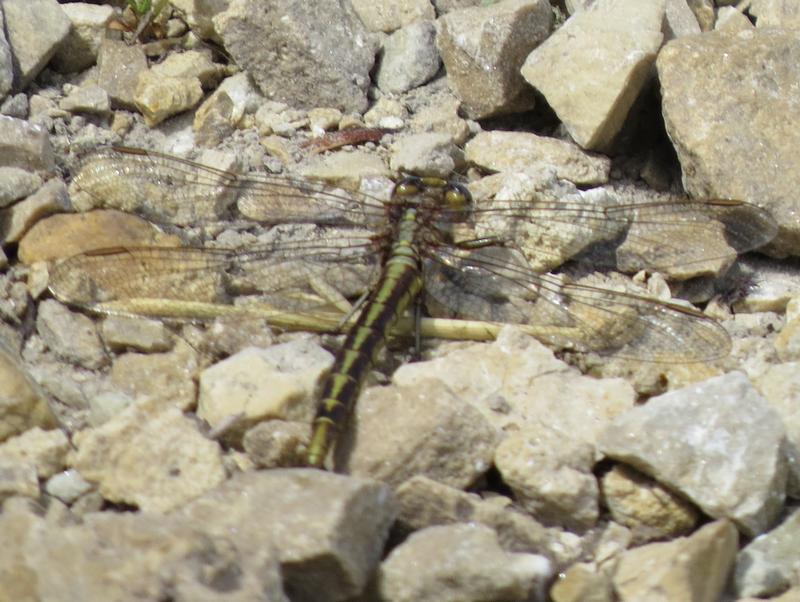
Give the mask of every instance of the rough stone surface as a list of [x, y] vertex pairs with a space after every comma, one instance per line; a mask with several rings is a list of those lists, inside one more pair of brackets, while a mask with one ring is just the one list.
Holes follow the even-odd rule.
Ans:
[[50, 174], [55, 172], [55, 163], [53, 151], [49, 138], [45, 129], [26, 121], [0, 114], [0, 164], [4, 166], [18, 167], [27, 170], [33, 170]]
[[153, 127], [168, 118], [192, 108], [197, 105], [202, 98], [203, 94], [201, 80], [196, 77], [175, 77], [165, 76], [151, 69], [139, 74], [133, 94], [133, 101], [136, 107], [144, 116], [147, 125]]
[[56, 0], [4, 0], [3, 5], [6, 35], [14, 56], [16, 86], [20, 89], [26, 88], [46, 65], [69, 34], [70, 28], [70, 21]]
[[41, 479], [47, 479], [63, 469], [65, 465], [66, 455], [69, 449], [69, 442], [66, 435], [59, 429], [45, 431], [37, 426], [15, 437], [6, 440], [0, 447], [0, 460], [8, 464], [13, 463], [21, 465], [29, 464], [33, 466], [36, 476]]
[[372, 0], [352, 0], [352, 6], [369, 31], [383, 31], [388, 33], [419, 20], [430, 20], [435, 18], [436, 14], [430, 0], [394, 0], [387, 2], [376, 2]]
[[800, 6], [790, 0], [753, 0], [750, 4], [748, 12], [756, 18], [756, 25], [758, 28], [769, 27], [777, 27], [791, 29], [800, 29]]
[[441, 62], [435, 46], [436, 29], [431, 21], [417, 21], [404, 27], [391, 35], [383, 43], [381, 60], [376, 75], [376, 83], [381, 90], [391, 94], [400, 94], [428, 81], [438, 72]]
[[547, 0], [513, 0], [485, 6], [470, 8], [451, 12], [438, 21], [437, 44], [447, 71], [449, 84], [462, 101], [462, 108], [469, 117], [477, 119], [533, 108], [533, 95], [518, 72], [529, 53], [546, 38], [552, 25], [552, 11]]
[[677, 600], [690, 600], [700, 602], [717, 602], [720, 598], [735, 561], [739, 535], [731, 521], [721, 520], [705, 526], [690, 536], [663, 543], [653, 543], [630, 550], [623, 554], [614, 573], [614, 586], [621, 602], [669, 602]]
[[4, 207], [35, 192], [42, 184], [42, 179], [36, 174], [26, 170], [15, 167], [0, 167], [0, 207]]
[[300, 466], [305, 460], [305, 455], [310, 437], [310, 430], [307, 422], [291, 422], [280, 420], [269, 420], [258, 424], [248, 430], [242, 440], [242, 444], [248, 456], [258, 467], [265, 468]]
[[[451, 525], [425, 529], [410, 536], [404, 543], [397, 547], [381, 565], [378, 580], [381, 599], [403, 602], [476, 602], [486, 600], [523, 600], [539, 591], [552, 574], [552, 567], [545, 558], [530, 554], [510, 554], [500, 549], [495, 532], [483, 525]], [[408, 579], [408, 575], [414, 573], [414, 579]]]
[[661, 86], [666, 129], [678, 154], [686, 190], [694, 196], [702, 198], [729, 198], [753, 202], [769, 209], [780, 226], [779, 234], [770, 247], [777, 253], [797, 253], [800, 248], [800, 215], [797, 210], [796, 191], [800, 183], [795, 150], [800, 142], [797, 131], [783, 125], [800, 117], [800, 94], [795, 85], [800, 73], [800, 43], [794, 31], [777, 29], [743, 31], [736, 36], [716, 31], [707, 35], [682, 38], [669, 43], [659, 55], [657, 66]]
[[330, 354], [307, 339], [303, 339], [266, 349], [249, 347], [201, 372], [199, 384], [198, 416], [215, 428], [224, 421], [236, 416], [236, 425], [225, 434], [227, 439], [234, 438], [239, 441], [246, 430], [262, 420], [272, 419], [295, 420], [311, 420], [313, 411], [312, 397], [321, 377], [334, 361]]
[[40, 304], [37, 319], [37, 330], [46, 345], [59, 357], [69, 362], [91, 369], [98, 368], [108, 363], [108, 358], [98, 335], [96, 327], [93, 321], [85, 315], [70, 311], [62, 304], [52, 300], [48, 300]]
[[61, 8], [71, 23], [69, 34], [57, 50], [51, 62], [52, 67], [63, 73], [76, 72], [89, 68], [96, 62], [100, 45], [105, 35], [106, 28], [114, 13], [113, 7], [105, 5], [97, 5], [81, 2], [61, 4]]
[[751, 536], [764, 532], [774, 523], [783, 505], [787, 475], [787, 460], [784, 454], [785, 429], [778, 415], [758, 394], [742, 373], [731, 373], [650, 399], [647, 404], [618, 416], [600, 436], [599, 447], [606, 456], [628, 463], [685, 496], [713, 518], [730, 517], [744, 533]]
[[165, 512], [176, 508], [223, 482], [225, 478], [220, 449], [217, 443], [209, 440], [199, 433], [194, 422], [185, 416], [175, 407], [163, 407], [157, 402], [147, 401], [130, 406], [99, 427], [78, 432], [73, 437], [75, 449], [70, 462], [89, 482], [96, 483], [104, 498], [113, 502], [135, 505], [144, 511]]
[[292, 600], [344, 600], [359, 594], [380, 560], [381, 553], [396, 512], [393, 498], [385, 484], [309, 469], [278, 469], [237, 475], [223, 486], [192, 502], [181, 513], [190, 524], [203, 525], [203, 531], [213, 537], [222, 537], [233, 531], [237, 532], [237, 546], [243, 555], [258, 555], [267, 541], [278, 555], [286, 590]]
[[700, 518], [699, 513], [691, 504], [682, 499], [666, 488], [623, 465], [617, 465], [601, 478], [601, 487], [603, 500], [608, 509], [613, 520], [631, 529], [634, 543], [638, 544], [654, 540], [665, 540], [689, 533], [696, 525]]
[[431, 176], [446, 177], [463, 164], [463, 155], [461, 151], [447, 134], [437, 133], [421, 133], [404, 136], [393, 144], [391, 151], [390, 168], [396, 172], [407, 172]]
[[[366, 90], [374, 57], [374, 44], [350, 5], [333, 0], [320, 0], [298, 3], [287, 0], [234, 0], [227, 11], [217, 16], [213, 22], [225, 41], [225, 46], [238, 64], [249, 72], [260, 89], [268, 98], [285, 102], [299, 108], [329, 106], [348, 111], [363, 112], [367, 105]], [[326, 18], [322, 21], [317, 17], [324, 14]]]
[[557, 177], [570, 181], [578, 185], [594, 185], [607, 183], [610, 169], [610, 160], [605, 157], [587, 153], [571, 143], [530, 133], [517, 132], [489, 131], [480, 133], [470, 140], [465, 149], [465, 159], [469, 162], [491, 171], [521, 171], [540, 168], [555, 167]]
[[[14, 76], [13, 67], [12, 52], [4, 31], [0, 33], [0, 99], [5, 98], [8, 93], [12, 90]], [[11, 114], [5, 102], [2, 107], [4, 113]], [[0, 18], [3, 18], [2, 6], [0, 8]]]
[[97, 85], [106, 90], [111, 100], [112, 108], [135, 109], [134, 95], [140, 74], [147, 70], [147, 60], [142, 48], [135, 45], [129, 45], [121, 41], [104, 38], [98, 51], [96, 79]]
[[32, 428], [52, 429], [56, 424], [56, 420], [42, 392], [24, 369], [18, 355], [12, 351], [6, 341], [0, 340], [0, 441], [4, 441], [12, 437], [23, 433]]
[[45, 488], [46, 492], [67, 504], [71, 504], [76, 501], [79, 497], [84, 495], [92, 489], [92, 485], [83, 478], [78, 471], [72, 469], [68, 469], [52, 476], [47, 482]]
[[130, 349], [147, 352], [158, 352], [168, 350], [173, 344], [166, 326], [160, 321], [131, 316], [108, 316], [101, 325], [101, 336], [105, 344], [112, 350], [118, 351], [124, 349]]
[[741, 550], [737, 558], [734, 579], [735, 592], [742, 597], [748, 596], [761, 598], [769, 597], [782, 592], [790, 587], [800, 587], [800, 575], [796, 569], [800, 564], [800, 549], [797, 544], [800, 539], [800, 510], [795, 509], [783, 522], [771, 531], [751, 542]]
[[71, 208], [65, 183], [60, 178], [53, 178], [47, 182], [34, 193], [23, 200], [3, 210], [0, 214], [0, 238], [6, 242], [19, 242], [24, 235], [37, 221], [51, 214], [67, 211]]
[[102, 116], [108, 116], [111, 111], [111, 103], [107, 92], [99, 86], [92, 84], [78, 87], [71, 91], [68, 96], [59, 102], [59, 108], [74, 113], [83, 113]]
[[[652, 64], [663, 39], [662, 28], [665, 12], [665, 0], [644, 3], [637, 0], [599, 0], [588, 10], [577, 12], [559, 29], [529, 55], [521, 70], [523, 77], [543, 94], [574, 140], [585, 149], [602, 150], [609, 148], [624, 122], [632, 105], [649, 78]], [[565, 81], [564, 73], [571, 74]]]

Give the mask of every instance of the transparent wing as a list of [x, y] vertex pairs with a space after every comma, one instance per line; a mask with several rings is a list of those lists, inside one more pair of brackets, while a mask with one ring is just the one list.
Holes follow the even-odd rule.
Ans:
[[369, 226], [383, 219], [383, 205], [379, 200], [362, 193], [346, 191], [315, 180], [265, 174], [239, 174], [161, 153], [121, 147], [105, 147], [92, 152], [83, 158], [73, 177], [72, 193], [81, 207], [108, 207], [139, 214], [155, 221], [183, 225], [189, 225], [222, 218], [230, 214], [229, 210], [235, 203], [242, 216], [265, 223], [281, 223], [298, 222]]
[[627, 280], [595, 274], [575, 283], [562, 276], [534, 273], [520, 253], [500, 246], [472, 250], [439, 248], [427, 255], [425, 266], [426, 292], [431, 310], [440, 315], [537, 326], [537, 336], [556, 346], [648, 361], [669, 362], [702, 361], [722, 357], [730, 350], [729, 336], [721, 326], [695, 309], [674, 303], [661, 301], [639, 293]]
[[769, 213], [754, 205], [738, 201], [717, 200], [693, 201], [671, 195], [662, 195], [658, 201], [621, 203], [617, 197], [599, 189], [584, 194], [583, 202], [559, 201], [494, 201], [476, 209], [477, 234], [481, 238], [500, 233], [503, 240], [512, 241], [522, 250], [535, 270], [545, 272], [574, 257], [587, 264], [633, 272], [643, 269], [662, 272], [672, 279], [684, 279], [704, 274], [717, 274], [728, 267], [737, 254], [763, 246], [776, 235], [777, 225]]

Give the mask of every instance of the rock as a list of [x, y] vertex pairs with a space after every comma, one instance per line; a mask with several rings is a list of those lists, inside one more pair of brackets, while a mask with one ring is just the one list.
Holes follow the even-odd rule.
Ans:
[[172, 347], [172, 340], [169, 332], [162, 321], [133, 316], [108, 316], [102, 321], [100, 333], [105, 344], [109, 349], [116, 351], [131, 349], [148, 353], [166, 351]]
[[79, 472], [73, 469], [69, 469], [52, 476], [47, 482], [45, 489], [48, 494], [57, 498], [67, 504], [71, 504], [81, 496], [89, 492], [92, 488], [91, 484], [84, 479]]
[[257, 467], [266, 468], [302, 466], [305, 461], [305, 454], [310, 438], [310, 430], [308, 422], [292, 422], [274, 419], [257, 424], [246, 432], [242, 440], [242, 444], [249, 457]]
[[685, 0], [666, 0], [665, 25], [665, 41], [683, 36], [699, 34], [702, 32], [696, 16]]
[[257, 555], [267, 544], [278, 554], [286, 590], [292, 600], [344, 600], [359, 594], [378, 563], [395, 513], [394, 500], [387, 487], [380, 483], [309, 469], [278, 469], [239, 474], [220, 487], [189, 504], [180, 513], [189, 524], [202, 525], [203, 531], [215, 539], [233, 532], [237, 534], [237, 547], [243, 555]]
[[326, 131], [335, 129], [338, 125], [342, 117], [342, 112], [334, 108], [316, 108], [308, 111], [309, 127], [312, 133], [320, 135]]
[[414, 22], [434, 19], [436, 15], [430, 0], [373, 1], [367, 0], [353, 0], [352, 4], [355, 11], [368, 30], [375, 32], [381, 31], [390, 33]]
[[587, 563], [576, 563], [560, 574], [550, 590], [549, 595], [553, 602], [614, 602], [613, 590], [609, 576], [604, 572]]
[[314, 415], [313, 394], [323, 374], [331, 367], [333, 360], [332, 355], [306, 338], [264, 349], [249, 347], [203, 371], [199, 380], [198, 416], [210, 424], [214, 428], [235, 416], [236, 426], [226, 432], [226, 440], [240, 442], [245, 430], [264, 420], [275, 419], [304, 421], [308, 424]]
[[465, 158], [469, 162], [492, 171], [521, 171], [554, 167], [558, 178], [567, 180], [579, 185], [594, 185], [607, 183], [610, 169], [610, 160], [606, 157], [593, 155], [585, 152], [572, 143], [524, 132], [489, 131], [478, 133], [465, 147]]
[[447, 177], [463, 164], [463, 154], [448, 135], [437, 133], [423, 133], [408, 135], [400, 138], [393, 144], [391, 149], [390, 166], [393, 171], [414, 173], [423, 176], [430, 176]]
[[[798, 62], [789, 58], [800, 54], [800, 42], [793, 31], [776, 29], [759, 29], [733, 35], [722, 32], [712, 32], [707, 35], [683, 38], [670, 42], [659, 55], [657, 66], [662, 92], [662, 107], [667, 131], [678, 155], [682, 170], [684, 187], [691, 195], [703, 198], [727, 198], [754, 202], [768, 209], [780, 226], [778, 235], [769, 246], [775, 254], [797, 253], [800, 248], [800, 226], [795, 199], [798, 183], [795, 148], [800, 140], [791, 128], [782, 125], [800, 116], [800, 102], [794, 84], [800, 76]], [[762, 84], [764, 76], [772, 82], [767, 88]], [[710, 129], [699, 125], [714, 123]]]
[[56, 419], [38, 386], [25, 371], [17, 354], [11, 351], [9, 344], [4, 340], [0, 340], [0, 442], [37, 427], [44, 429], [53, 429], [56, 425]]
[[53, 178], [40, 187], [37, 191], [23, 200], [3, 210], [0, 214], [0, 239], [6, 243], [13, 242], [19, 242], [25, 233], [37, 222], [43, 218], [54, 213], [69, 211], [71, 207], [65, 183], [60, 178]]
[[749, 14], [756, 18], [756, 25], [758, 28], [769, 27], [777, 27], [791, 29], [795, 29], [800, 28], [800, 8], [794, 3], [783, 0], [753, 0], [748, 9]]
[[[0, 99], [4, 99], [12, 89], [14, 76], [13, 61], [12, 53], [4, 30], [0, 34]], [[0, 113], [11, 115], [18, 117], [25, 117], [26, 111], [18, 111], [10, 110], [14, 104], [13, 97], [8, 99], [0, 105]], [[24, 98], [23, 102], [27, 105], [27, 96], [23, 94], [19, 94], [15, 96]], [[0, 6], [0, 18], [3, 18], [2, 6]]]
[[433, 99], [429, 104], [419, 108], [414, 114], [409, 122], [409, 126], [412, 132], [434, 132], [446, 134], [459, 146], [465, 143], [470, 134], [470, 128], [468, 122], [460, 117], [458, 113], [460, 101], [448, 92]]
[[404, 103], [398, 100], [387, 97], [382, 97], [376, 101], [364, 115], [364, 124], [369, 127], [380, 127], [394, 129], [401, 129], [408, 117], [408, 111]]
[[716, 21], [713, 28], [718, 31], [722, 31], [735, 34], [747, 30], [752, 29], [754, 26], [748, 17], [734, 7], [730, 6], [725, 6], [717, 8], [717, 14]]
[[612, 519], [631, 529], [634, 544], [639, 544], [654, 540], [667, 540], [691, 532], [696, 526], [700, 517], [698, 512], [693, 506], [676, 495], [666, 488], [623, 465], [617, 465], [602, 477], [600, 481], [604, 504], [608, 507]]
[[448, 74], [448, 82], [462, 102], [462, 108], [468, 117], [475, 119], [527, 110], [534, 106], [534, 96], [521, 77], [519, 70], [526, 58], [549, 34], [553, 20], [550, 4], [545, 0], [513, 0], [490, 5], [454, 11], [438, 20], [437, 44]]
[[322, 179], [335, 185], [348, 189], [355, 189], [366, 179], [388, 179], [392, 174], [382, 159], [374, 153], [355, 150], [326, 153], [307, 165], [300, 171], [305, 177]]
[[376, 83], [381, 90], [390, 94], [400, 94], [425, 83], [435, 76], [440, 67], [441, 62], [435, 46], [436, 29], [431, 21], [415, 21], [392, 34], [383, 43], [381, 60], [376, 75]]
[[164, 406], [176, 407], [182, 410], [192, 407], [196, 402], [196, 386], [194, 381], [198, 367], [197, 353], [191, 346], [178, 339], [173, 350], [165, 353], [142, 354], [133, 352], [123, 354], [115, 358], [111, 370], [111, 382], [116, 390], [126, 394], [134, 400], [149, 399]]
[[21, 261], [29, 265], [39, 261], [49, 261], [60, 259], [91, 250], [119, 246], [129, 247], [140, 246], [176, 246], [181, 242], [177, 236], [165, 234], [148, 221], [130, 214], [112, 210], [99, 210], [86, 213], [70, 214], [56, 214], [36, 222], [20, 241], [18, 254]]
[[374, 58], [374, 47], [371, 39], [355, 13], [349, 6], [334, 0], [317, 0], [300, 4], [285, 0], [258, 1], [254, 0], [234, 0], [227, 11], [215, 17], [214, 22], [235, 62], [249, 72], [258, 87], [268, 98], [285, 102], [297, 108], [329, 106], [343, 110], [363, 112], [367, 105], [366, 90], [369, 84], [369, 74]]
[[546, 558], [531, 554], [510, 554], [500, 549], [495, 532], [482, 525], [461, 524], [448, 526], [432, 527], [415, 533], [391, 552], [380, 568], [377, 585], [382, 599], [398, 602], [475, 602], [487, 600], [525, 600], [542, 589], [552, 574], [552, 567]]
[[785, 432], [779, 416], [757, 393], [743, 374], [734, 372], [650, 399], [646, 405], [635, 408], [617, 417], [600, 436], [598, 445], [605, 455], [631, 465], [686, 497], [713, 518], [730, 517], [746, 535], [753, 536], [763, 532], [774, 523], [783, 505], [787, 473], [787, 461], [783, 451]]
[[169, 54], [163, 61], [152, 66], [149, 71], [153, 74], [165, 78], [198, 78], [205, 90], [216, 88], [226, 71], [222, 65], [213, 62], [209, 52], [202, 52], [198, 50], [188, 50], [180, 53]]
[[217, 90], [204, 102], [199, 106], [195, 112], [193, 127], [196, 137], [197, 145], [212, 148], [218, 145], [232, 134], [235, 128], [233, 102], [226, 92]]
[[342, 434], [335, 450], [335, 468], [356, 476], [375, 478], [395, 486], [415, 475], [423, 475], [453, 487], [465, 488], [489, 469], [497, 438], [496, 431], [477, 410], [451, 393], [449, 389], [438, 380], [420, 380], [414, 385], [399, 387], [374, 387], [362, 394], [356, 405], [351, 423], [352, 427]]
[[0, 168], [0, 208], [6, 207], [16, 201], [32, 194], [42, 186], [43, 181], [37, 174], [18, 167], [4, 166]]
[[614, 586], [621, 602], [643, 601], [654, 602], [681, 600], [690, 600], [700, 602], [715, 602], [719, 600], [735, 560], [738, 543], [738, 535], [736, 529], [730, 521], [720, 520], [705, 526], [690, 536], [663, 543], [653, 543], [627, 551], [621, 557], [614, 574]]
[[70, 463], [88, 481], [96, 484], [104, 498], [113, 502], [135, 505], [145, 512], [168, 512], [222, 483], [225, 479], [220, 447], [199, 433], [195, 423], [174, 406], [165, 407], [157, 402], [146, 401], [129, 406], [100, 427], [78, 431], [73, 438], [75, 448]]
[[[663, 38], [661, 31], [665, 13], [665, 0], [643, 3], [636, 0], [597, 0], [590, 10], [577, 12], [559, 29], [529, 55], [521, 69], [522, 76], [543, 94], [574, 140], [586, 150], [608, 150], [626, 119], [631, 107], [650, 77], [652, 65]], [[569, 73], [569, 85], [564, 85], [564, 73]]]
[[46, 300], [39, 304], [36, 325], [37, 331], [48, 348], [60, 358], [65, 361], [91, 369], [96, 369], [108, 364], [108, 358], [97, 332], [95, 324], [92, 320], [83, 314], [72, 312], [59, 302], [52, 300]]
[[70, 21], [56, 0], [4, 0], [3, 5], [6, 35], [14, 57], [16, 85], [18, 89], [25, 89], [47, 64], [67, 37], [70, 30]]
[[59, 108], [74, 113], [84, 113], [102, 116], [108, 116], [111, 112], [111, 103], [107, 92], [102, 88], [96, 85], [88, 85], [75, 88], [72, 92], [59, 103]]
[[147, 70], [147, 60], [143, 50], [140, 46], [126, 44], [125, 42], [104, 38], [101, 43], [98, 52], [96, 78], [97, 85], [105, 90], [111, 99], [112, 107], [131, 110], [135, 109], [135, 91], [137, 87], [139, 75]]
[[787, 486], [787, 492], [791, 497], [800, 498], [800, 415], [797, 411], [798, 397], [800, 393], [800, 362], [794, 361], [770, 365], [763, 374], [754, 380], [754, 384], [770, 405], [782, 418], [787, 437], [786, 448], [789, 472]]
[[44, 129], [29, 122], [21, 119], [0, 115], [0, 165], [20, 168], [47, 174], [55, 174], [55, 159], [49, 137]]
[[518, 504], [538, 520], [547, 525], [563, 526], [572, 531], [583, 531], [596, 525], [599, 514], [599, 489], [597, 481], [591, 471], [595, 461], [594, 448], [587, 442], [572, 442], [571, 436], [541, 429], [531, 429], [509, 434], [499, 445], [495, 453], [494, 462], [504, 481], [511, 489]]
[[395, 491], [399, 508], [396, 526], [402, 533], [417, 531], [433, 526], [463, 523], [478, 523], [488, 526], [496, 532], [498, 543], [505, 551], [533, 553], [545, 556], [552, 560], [557, 567], [563, 567], [576, 559], [581, 552], [577, 536], [552, 528], [545, 527], [529, 516], [513, 507], [510, 499], [501, 497], [484, 499], [473, 493], [467, 493], [422, 476], [414, 476], [401, 484]]
[[203, 39], [209, 39], [219, 43], [222, 41], [214, 26], [214, 17], [228, 9], [231, 0], [174, 0], [173, 6], [181, 11], [193, 32]]
[[50, 64], [56, 70], [62, 73], [78, 72], [87, 69], [96, 63], [100, 46], [105, 35], [107, 27], [115, 12], [111, 6], [103, 5], [98, 5], [82, 2], [77, 2], [60, 5], [71, 24], [69, 34], [57, 50]]
[[741, 597], [771, 597], [782, 592], [790, 587], [800, 586], [800, 578], [797, 573], [797, 567], [800, 562], [800, 551], [797, 546], [798, 537], [800, 537], [800, 510], [796, 509], [777, 527], [751, 542], [742, 549], [737, 558], [734, 576], [734, 585], [737, 595]]
[[150, 69], [139, 74], [133, 97], [133, 101], [136, 107], [143, 115], [148, 126], [152, 127], [172, 116], [188, 110], [196, 106], [202, 98], [203, 94], [200, 78], [194, 77], [168, 77], [161, 75]]
[[47, 479], [63, 470], [67, 453], [70, 447], [69, 441], [64, 433], [57, 429], [45, 431], [38, 427], [34, 427], [15, 437], [8, 439], [0, 445], [0, 460], [8, 464], [29, 465], [33, 467], [35, 476], [40, 479]]

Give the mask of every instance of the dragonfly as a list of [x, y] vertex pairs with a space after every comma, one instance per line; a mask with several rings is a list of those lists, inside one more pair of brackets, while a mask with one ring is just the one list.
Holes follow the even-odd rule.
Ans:
[[86, 155], [72, 176], [73, 200], [135, 212], [159, 224], [186, 226], [220, 219], [225, 223], [256, 223], [273, 227], [258, 244], [240, 248], [204, 244], [104, 248], [80, 253], [56, 264], [50, 272], [49, 290], [62, 302], [100, 313], [133, 313], [170, 317], [169, 300], [203, 317], [209, 307], [229, 307], [244, 312], [266, 307], [274, 325], [313, 329], [317, 315], [328, 330], [345, 330], [345, 340], [322, 387], [307, 454], [308, 465], [322, 468], [379, 355], [408, 313], [424, 304], [435, 319], [468, 318], [487, 325], [520, 324], [552, 346], [654, 362], [706, 361], [727, 355], [730, 337], [722, 326], [689, 304], [655, 298], [619, 275], [619, 269], [660, 271], [674, 278], [687, 278], [709, 262], [722, 270], [740, 253], [765, 245], [778, 229], [768, 212], [752, 204], [729, 200], [692, 201], [675, 195], [646, 203], [599, 193], [571, 199], [529, 198], [476, 202], [465, 186], [434, 177], [405, 177], [397, 181], [388, 199], [307, 178], [220, 169], [163, 153], [122, 147], [103, 147]]

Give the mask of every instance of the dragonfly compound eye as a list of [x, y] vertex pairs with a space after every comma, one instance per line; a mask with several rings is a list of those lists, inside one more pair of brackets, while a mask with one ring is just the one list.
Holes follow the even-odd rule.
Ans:
[[414, 195], [419, 193], [422, 188], [422, 184], [418, 178], [410, 177], [406, 177], [401, 180], [395, 185], [394, 194], [401, 197]]

